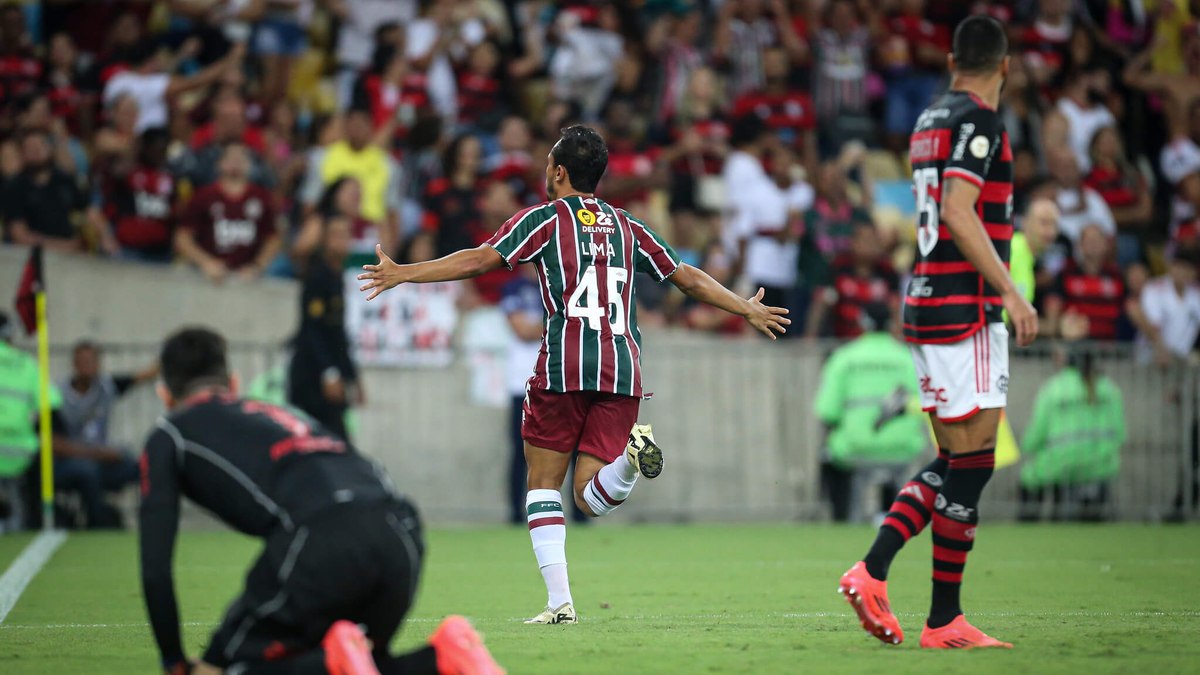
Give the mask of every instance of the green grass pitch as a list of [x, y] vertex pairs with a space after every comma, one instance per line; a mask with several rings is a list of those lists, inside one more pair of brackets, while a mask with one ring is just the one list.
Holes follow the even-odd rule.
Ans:
[[[514, 674], [737, 673], [1130, 673], [1200, 672], [1200, 597], [1195, 578], [1200, 566], [1200, 528], [1128, 526], [984, 526], [968, 567], [964, 604], [978, 626], [1017, 645], [1013, 652], [924, 652], [916, 646], [929, 592], [929, 535], [912, 542], [892, 567], [891, 598], [908, 636], [902, 647], [886, 647], [865, 635], [835, 591], [839, 574], [864, 552], [873, 534], [863, 526], [703, 526], [571, 527], [568, 540], [571, 578], [582, 623], [576, 626], [524, 626], [519, 620], [540, 610], [545, 598], [525, 530], [512, 528], [433, 530], [418, 605], [394, 647], [405, 648], [420, 642], [446, 613], [465, 613], [477, 624], [497, 658]], [[139, 596], [135, 537], [131, 534], [74, 534], [33, 582], [0, 629], [0, 674], [84, 674], [155, 673], [157, 660]], [[189, 650], [198, 653], [258, 547], [256, 542], [224, 532], [184, 532], [177, 554], [177, 578]], [[29, 538], [0, 538], [0, 565], [11, 561]]]

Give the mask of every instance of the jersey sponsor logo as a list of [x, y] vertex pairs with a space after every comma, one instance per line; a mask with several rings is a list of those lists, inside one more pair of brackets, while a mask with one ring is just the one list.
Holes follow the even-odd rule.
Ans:
[[928, 285], [928, 277], [915, 277], [910, 280], [907, 294], [911, 297], [931, 297], [934, 289]]
[[959, 137], [953, 151], [952, 159], [956, 161], [963, 160], [968, 141], [975, 130], [975, 124], [968, 122], [962, 125], [959, 130]]
[[221, 217], [214, 222], [214, 238], [217, 250], [224, 251], [234, 248], [253, 244], [257, 231], [256, 225], [248, 219], [234, 219]]
[[983, 135], [980, 135], [973, 138], [969, 144], [969, 150], [974, 157], [981, 159], [987, 155], [991, 145], [990, 141]]
[[168, 197], [166, 195], [140, 191], [134, 192], [134, 210], [136, 214], [147, 218], [160, 219], [164, 219], [170, 215], [170, 205]]
[[941, 476], [935, 472], [929, 471], [924, 471], [921, 475], [922, 481], [932, 487], [936, 488], [942, 485], [943, 481]]
[[916, 124], [917, 129], [925, 128], [933, 125], [936, 120], [950, 117], [951, 111], [947, 108], [934, 108], [925, 110], [919, 117]]
[[949, 403], [945, 387], [934, 387], [930, 376], [921, 377], [920, 385], [922, 394], [931, 394], [935, 402], [942, 403]]
[[594, 234], [611, 235], [617, 232], [613, 219], [608, 213], [602, 211], [598, 213], [594, 213], [585, 209], [580, 209], [575, 213], [581, 225], [581, 232], [585, 234]]

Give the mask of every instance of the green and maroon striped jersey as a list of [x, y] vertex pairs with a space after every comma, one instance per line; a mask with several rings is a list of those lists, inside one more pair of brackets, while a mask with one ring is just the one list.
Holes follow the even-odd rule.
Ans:
[[518, 263], [537, 264], [545, 313], [542, 345], [530, 386], [553, 391], [602, 391], [638, 397], [642, 395], [640, 359], [640, 333], [637, 325], [634, 281], [636, 272], [645, 272], [662, 283], [681, 265], [678, 256], [658, 234], [624, 211], [593, 197], [572, 196], [526, 209], [511, 217], [488, 242], [511, 268]]

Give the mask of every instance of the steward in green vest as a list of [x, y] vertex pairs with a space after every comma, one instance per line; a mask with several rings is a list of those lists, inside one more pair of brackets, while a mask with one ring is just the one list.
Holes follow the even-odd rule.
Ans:
[[904, 464], [916, 458], [927, 447], [928, 433], [919, 407], [917, 380], [909, 348], [886, 332], [890, 313], [886, 306], [870, 306], [862, 310], [870, 329], [860, 337], [836, 349], [824, 365], [815, 405], [816, 416], [828, 427], [827, 449], [833, 464], [848, 469], [859, 463]]
[[[10, 341], [13, 328], [6, 315], [0, 312], [0, 479], [21, 476], [38, 453], [39, 441], [37, 430], [37, 420], [39, 404], [39, 383], [37, 362], [33, 356], [12, 346]], [[51, 384], [51, 408], [61, 406], [61, 393]]]
[[1057, 509], [1065, 501], [1080, 501], [1085, 512], [1102, 507], [1107, 497], [1107, 483], [1116, 478], [1120, 467], [1120, 449], [1126, 438], [1122, 394], [1112, 380], [1095, 372], [1091, 354], [1082, 354], [1072, 358], [1064, 368], [1044, 383], [1035, 398], [1032, 416], [1025, 432], [1022, 445], [1023, 459], [1020, 479], [1022, 490], [1022, 517], [1033, 518], [1035, 510], [1040, 510], [1042, 493], [1047, 488], [1053, 489]]

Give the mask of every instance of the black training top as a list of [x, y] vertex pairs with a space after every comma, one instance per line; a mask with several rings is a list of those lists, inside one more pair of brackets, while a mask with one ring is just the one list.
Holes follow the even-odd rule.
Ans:
[[302, 414], [264, 402], [244, 400], [222, 393], [203, 393], [192, 398], [158, 422], [147, 441], [141, 460], [140, 544], [143, 587], [148, 613], [164, 663], [174, 663], [184, 658], [172, 574], [172, 561], [182, 494], [240, 532], [258, 537], [289, 531], [337, 503], [383, 501], [396, 495], [383, 470]]

